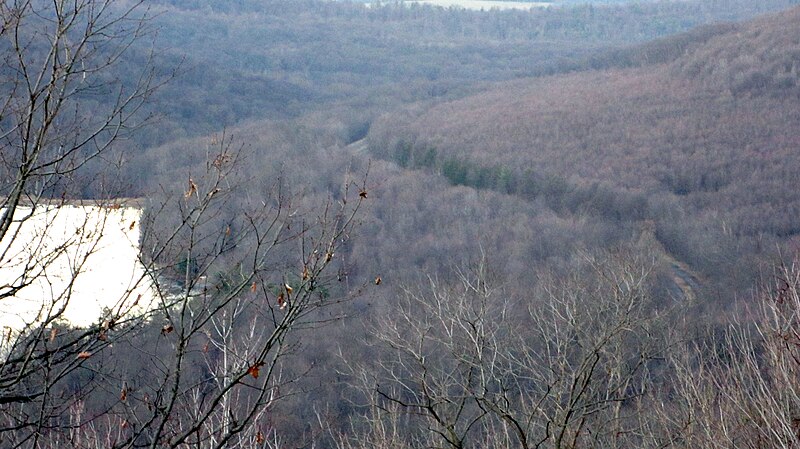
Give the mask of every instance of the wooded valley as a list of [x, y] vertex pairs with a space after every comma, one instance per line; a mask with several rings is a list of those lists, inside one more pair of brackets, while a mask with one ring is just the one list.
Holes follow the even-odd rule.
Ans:
[[[0, 448], [485, 448], [800, 447], [800, 183], [800, 8], [795, 0], [630, 1], [563, 1], [531, 10], [473, 10], [384, 2], [301, 0], [86, 0], [72, 1], [8, 0], [0, 8], [0, 267], [21, 273], [0, 281], [0, 309], [8, 314], [34, 285], [49, 285], [39, 315], [19, 328], [3, 328], [0, 346]], [[83, 249], [57, 283], [45, 269], [70, 250], [45, 238], [55, 224], [24, 240], [18, 229], [39, 210], [80, 204], [108, 211], [106, 222], [122, 207], [142, 208], [128, 229], [137, 231], [141, 273], [131, 282], [154, 291], [155, 305], [143, 310], [139, 290], [130, 288], [88, 326], [72, 325], [64, 308], [96, 249], [84, 234], [68, 237]]]

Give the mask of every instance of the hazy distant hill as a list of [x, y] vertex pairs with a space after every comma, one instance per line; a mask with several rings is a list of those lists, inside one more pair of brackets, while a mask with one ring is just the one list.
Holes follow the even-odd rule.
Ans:
[[783, 7], [798, 0], [740, 0], [644, 3], [603, 7], [580, 6], [527, 11], [473, 11], [425, 7], [402, 8], [392, 1], [370, 9], [361, 4], [315, 0], [244, 0], [229, 2], [206, 0], [154, 0], [148, 28], [154, 31], [152, 39], [140, 40], [113, 75], [125, 83], [145, 65], [154, 49], [153, 65], [156, 73], [179, 73], [154, 96], [150, 111], [157, 115], [156, 126], [136, 136], [142, 146], [158, 145], [188, 136], [202, 135], [249, 120], [295, 118], [340, 102], [350, 107], [355, 126], [367, 121], [365, 109], [374, 105], [383, 113], [392, 105], [413, 101], [452, 98], [474, 91], [479, 83], [562, 72], [602, 64], [590, 57], [624, 46], [675, 33], [705, 23], [739, 19]]

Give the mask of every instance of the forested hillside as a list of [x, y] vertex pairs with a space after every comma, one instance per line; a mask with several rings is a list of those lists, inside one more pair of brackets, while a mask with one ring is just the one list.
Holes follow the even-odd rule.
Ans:
[[[85, 0], [53, 10], [49, 2], [30, 0], [2, 8], [0, 76], [0, 243], [14, 242], [14, 208], [69, 205], [80, 199], [116, 211], [125, 197], [142, 206], [140, 258], [159, 303], [145, 313], [122, 307], [139, 301], [131, 291], [86, 329], [71, 325], [58, 307], [43, 307], [40, 318], [19, 331], [5, 328], [0, 341], [0, 447], [371, 448], [796, 447], [798, 443], [800, 274], [793, 263], [800, 241], [800, 152], [800, 11], [795, 0], [764, 0], [560, 2], [542, 10], [477, 11], [416, 5], [310, 0], [159, 0], [147, 3]], [[0, 249], [0, 263], [23, 266], [23, 276], [0, 282], [0, 304], [5, 307], [62, 248], [41, 248], [49, 257], [19, 261]], [[68, 288], [50, 292], [52, 304], [73, 298]], [[76, 260], [67, 280], [80, 277], [82, 261]]]
[[[550, 205], [556, 211], [624, 222], [654, 220], [658, 238], [672, 254], [726, 284], [742, 274], [728, 265], [732, 260], [789, 245], [799, 228], [800, 204], [794, 171], [797, 161], [798, 85], [800, 10], [794, 9], [786, 13], [740, 26], [719, 28], [646, 45], [638, 50], [641, 61], [638, 68], [601, 70], [513, 83], [461, 101], [445, 103], [412, 115], [388, 115], [369, 134], [374, 154], [412, 168], [425, 168], [444, 175], [452, 183], [505, 192]], [[649, 63], [647, 56], [656, 48], [669, 47], [673, 40], [683, 50]]]
[[147, 147], [180, 138], [211, 133], [247, 120], [292, 118], [343, 103], [347, 113], [338, 115], [355, 126], [399, 103], [464, 95], [482, 82], [504, 80], [590, 67], [593, 54], [679, 32], [702, 24], [741, 19], [793, 5], [794, 0], [656, 3], [644, 5], [582, 6], [530, 11], [496, 11], [486, 12], [416, 6], [406, 7], [389, 2], [369, 9], [360, 4], [314, 0], [221, 2], [176, 0], [151, 2], [148, 38], [139, 40], [114, 73], [130, 84], [136, 69], [152, 57], [156, 72], [178, 75], [162, 88], [147, 109], [158, 114], [157, 124], [137, 134], [137, 140]]

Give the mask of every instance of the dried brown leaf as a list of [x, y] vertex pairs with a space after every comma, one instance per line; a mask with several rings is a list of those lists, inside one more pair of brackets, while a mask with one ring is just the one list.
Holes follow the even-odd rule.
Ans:
[[285, 309], [287, 304], [285, 297], [283, 292], [280, 292], [277, 298], [277, 302], [281, 310]]
[[185, 193], [185, 198], [188, 198], [187, 199], [193, 195], [197, 192], [197, 186], [194, 182], [190, 177], [189, 182], [189, 187]]

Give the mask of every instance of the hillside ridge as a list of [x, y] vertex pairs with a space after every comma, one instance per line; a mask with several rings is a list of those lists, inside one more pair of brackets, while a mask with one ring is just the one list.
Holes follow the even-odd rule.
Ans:
[[721, 279], [737, 270], [733, 267], [764, 251], [789, 244], [800, 232], [800, 186], [797, 181], [800, 112], [798, 70], [800, 59], [800, 7], [738, 25], [694, 33], [702, 43], [693, 43], [685, 36], [674, 38], [684, 43], [681, 56], [660, 63], [602, 69], [514, 81], [473, 96], [428, 107], [409, 108], [405, 113], [387, 115], [373, 125], [368, 138], [373, 156], [397, 161], [403, 167], [431, 170], [453, 183], [495, 190], [544, 203], [563, 216], [588, 217], [610, 223], [628, 223], [643, 220], [655, 221], [657, 239], [670, 253], [705, 277]]

